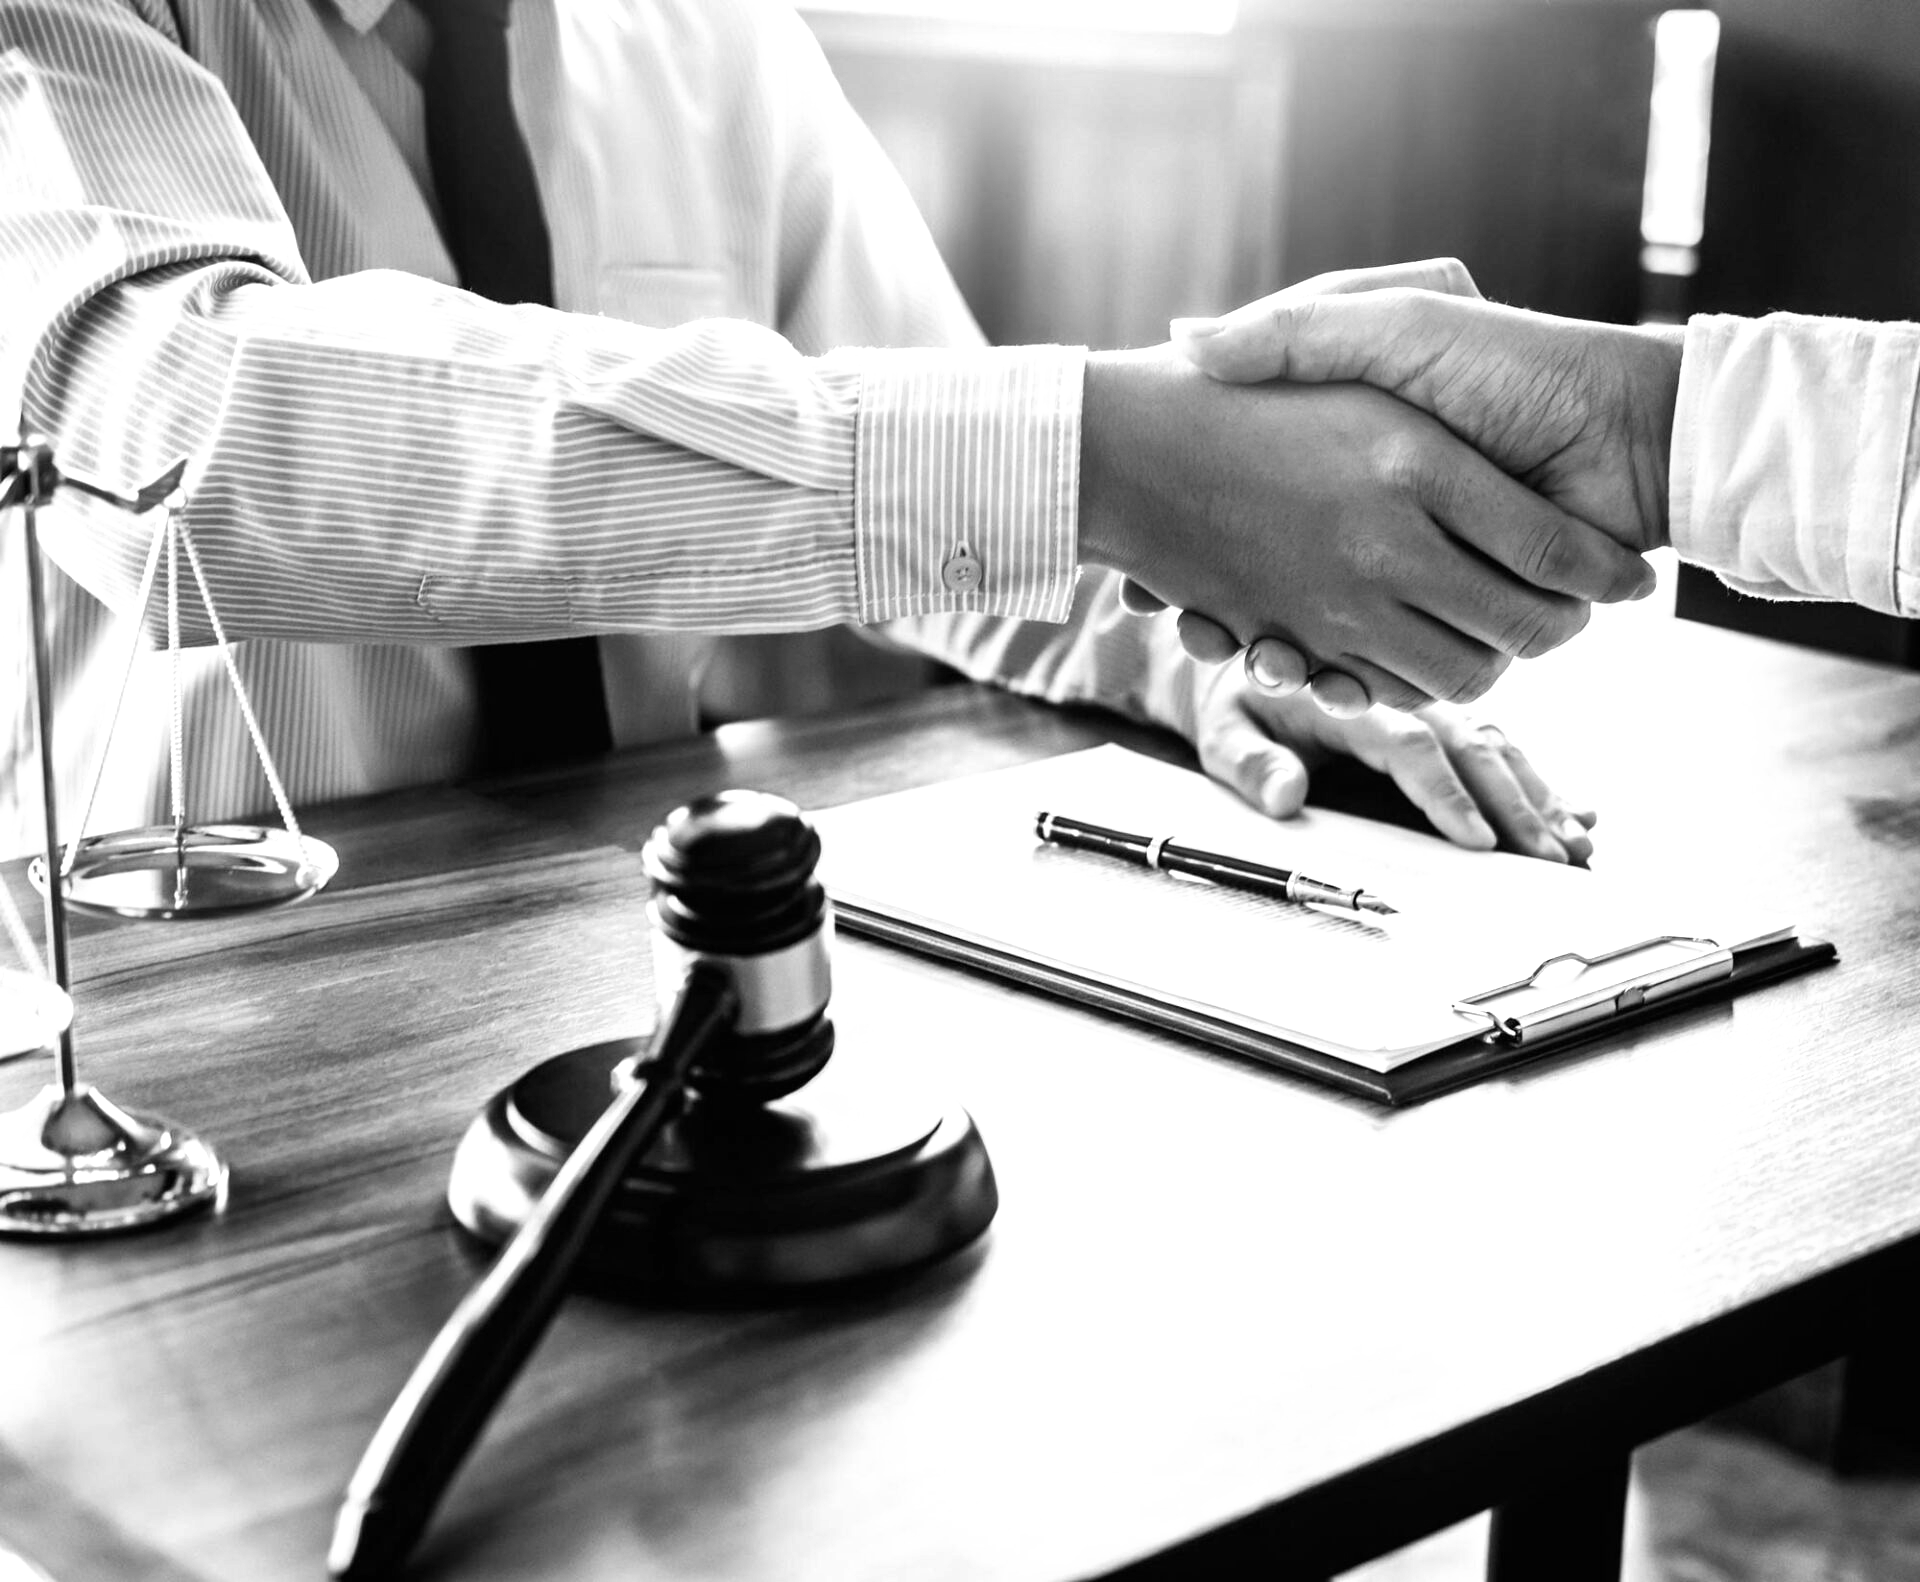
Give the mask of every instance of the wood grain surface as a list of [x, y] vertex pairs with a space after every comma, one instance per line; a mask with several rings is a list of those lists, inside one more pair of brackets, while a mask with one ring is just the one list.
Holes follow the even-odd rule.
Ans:
[[[696, 1311], [571, 1301], [457, 1482], [414, 1565], [420, 1578], [1032, 1579], [1128, 1574], [1309, 1576], [1339, 1569], [1846, 1348], [1859, 1306], [1911, 1268], [1920, 1189], [1920, 677], [1700, 628], [1643, 624], [1587, 639], [1503, 682], [1498, 713], [1551, 776], [1602, 808], [1597, 865], [1657, 884], [1758, 886], [1841, 950], [1840, 966], [1406, 1112], [1386, 1112], [1150, 1032], [853, 940], [838, 945], [834, 1005], [846, 1063], [897, 1063], [970, 1108], [993, 1151], [1004, 1206], [982, 1245], [886, 1295], [780, 1309]], [[0, 1536], [61, 1582], [318, 1577], [338, 1493], [393, 1392], [480, 1265], [441, 1199], [454, 1143], [484, 1100], [539, 1058], [644, 1027], [651, 998], [638, 845], [667, 808], [722, 784], [778, 790], [814, 807], [1094, 743], [1111, 724], [961, 687], [854, 718], [746, 726], [561, 777], [304, 810], [343, 861], [332, 891], [281, 913], [224, 922], [75, 928], [80, 1064], [117, 1100], [187, 1120], [221, 1145], [234, 1167], [230, 1201], [218, 1216], [87, 1246], [0, 1243]], [[44, 1075], [21, 1061], [0, 1069], [0, 1104], [22, 1101]]]

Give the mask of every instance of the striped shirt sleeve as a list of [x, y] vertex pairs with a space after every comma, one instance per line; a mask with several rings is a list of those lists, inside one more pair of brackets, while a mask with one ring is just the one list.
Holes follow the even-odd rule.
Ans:
[[[503, 307], [410, 273], [368, 269], [317, 282], [308, 278], [283, 209], [220, 83], [129, 6], [110, 0], [0, 0], [0, 123], [10, 200], [0, 218], [0, 284], [21, 307], [0, 328], [3, 395], [53, 438], [66, 469], [129, 493], [185, 455], [194, 463], [188, 518], [232, 634], [325, 642], [442, 643], [613, 630], [789, 631], [947, 609], [1061, 619], [1072, 595], [1081, 354], [1066, 347], [907, 353], [853, 349], [808, 357], [773, 331], [733, 319], [662, 330], [533, 306]], [[107, 509], [71, 508], [47, 540], [69, 572], [112, 603], [131, 599], [151, 528]]]

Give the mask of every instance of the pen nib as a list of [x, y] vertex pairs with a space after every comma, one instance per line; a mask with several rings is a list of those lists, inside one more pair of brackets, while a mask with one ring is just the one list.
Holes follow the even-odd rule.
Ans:
[[1357, 899], [1356, 904], [1360, 909], [1383, 915], [1396, 915], [1398, 909], [1373, 896], [1362, 893]]

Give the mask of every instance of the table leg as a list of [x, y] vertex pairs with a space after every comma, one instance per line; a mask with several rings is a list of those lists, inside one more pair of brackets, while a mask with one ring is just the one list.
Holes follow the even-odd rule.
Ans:
[[1835, 1473], [1844, 1477], [1911, 1471], [1920, 1461], [1920, 1363], [1915, 1357], [1911, 1339], [1859, 1349], [1845, 1359], [1829, 1463]]
[[1920, 1311], [1920, 1276], [1908, 1271], [1883, 1282], [1863, 1322], [1861, 1338], [1842, 1365], [1829, 1465], [1840, 1476], [1912, 1471], [1920, 1461], [1920, 1349], [1915, 1342], [1915, 1320]]
[[1527, 1489], [1493, 1509], [1487, 1556], [1486, 1582], [1619, 1582], [1630, 1458], [1627, 1452], [1575, 1463], [1551, 1483]]

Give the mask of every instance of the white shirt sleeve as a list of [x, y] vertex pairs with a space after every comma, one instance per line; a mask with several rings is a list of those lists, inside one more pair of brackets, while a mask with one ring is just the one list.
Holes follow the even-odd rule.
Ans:
[[[504, 307], [413, 274], [370, 268], [316, 283], [308, 277], [283, 206], [222, 85], [151, 24], [111, 0], [0, 2], [0, 247], [0, 398], [54, 440], [64, 470], [129, 494], [185, 455], [195, 463], [188, 518], [232, 634], [320, 642], [440, 643], [611, 630], [787, 631], [951, 608], [1059, 620], [1072, 597], [1082, 352], [1053, 347], [935, 352], [851, 349], [810, 357], [777, 332], [734, 318], [657, 329], [539, 307]], [[135, 588], [151, 525], [77, 502], [49, 522], [48, 547], [77, 579], [116, 604]]]
[[1916, 444], [1916, 392], [1920, 387], [1920, 325], [1778, 314], [1759, 319], [1698, 315], [1688, 325], [1676, 408], [1670, 487], [1671, 540], [1682, 559], [1707, 566], [1740, 591], [1767, 597], [1843, 600], [1892, 614], [1920, 615], [1920, 445]]

